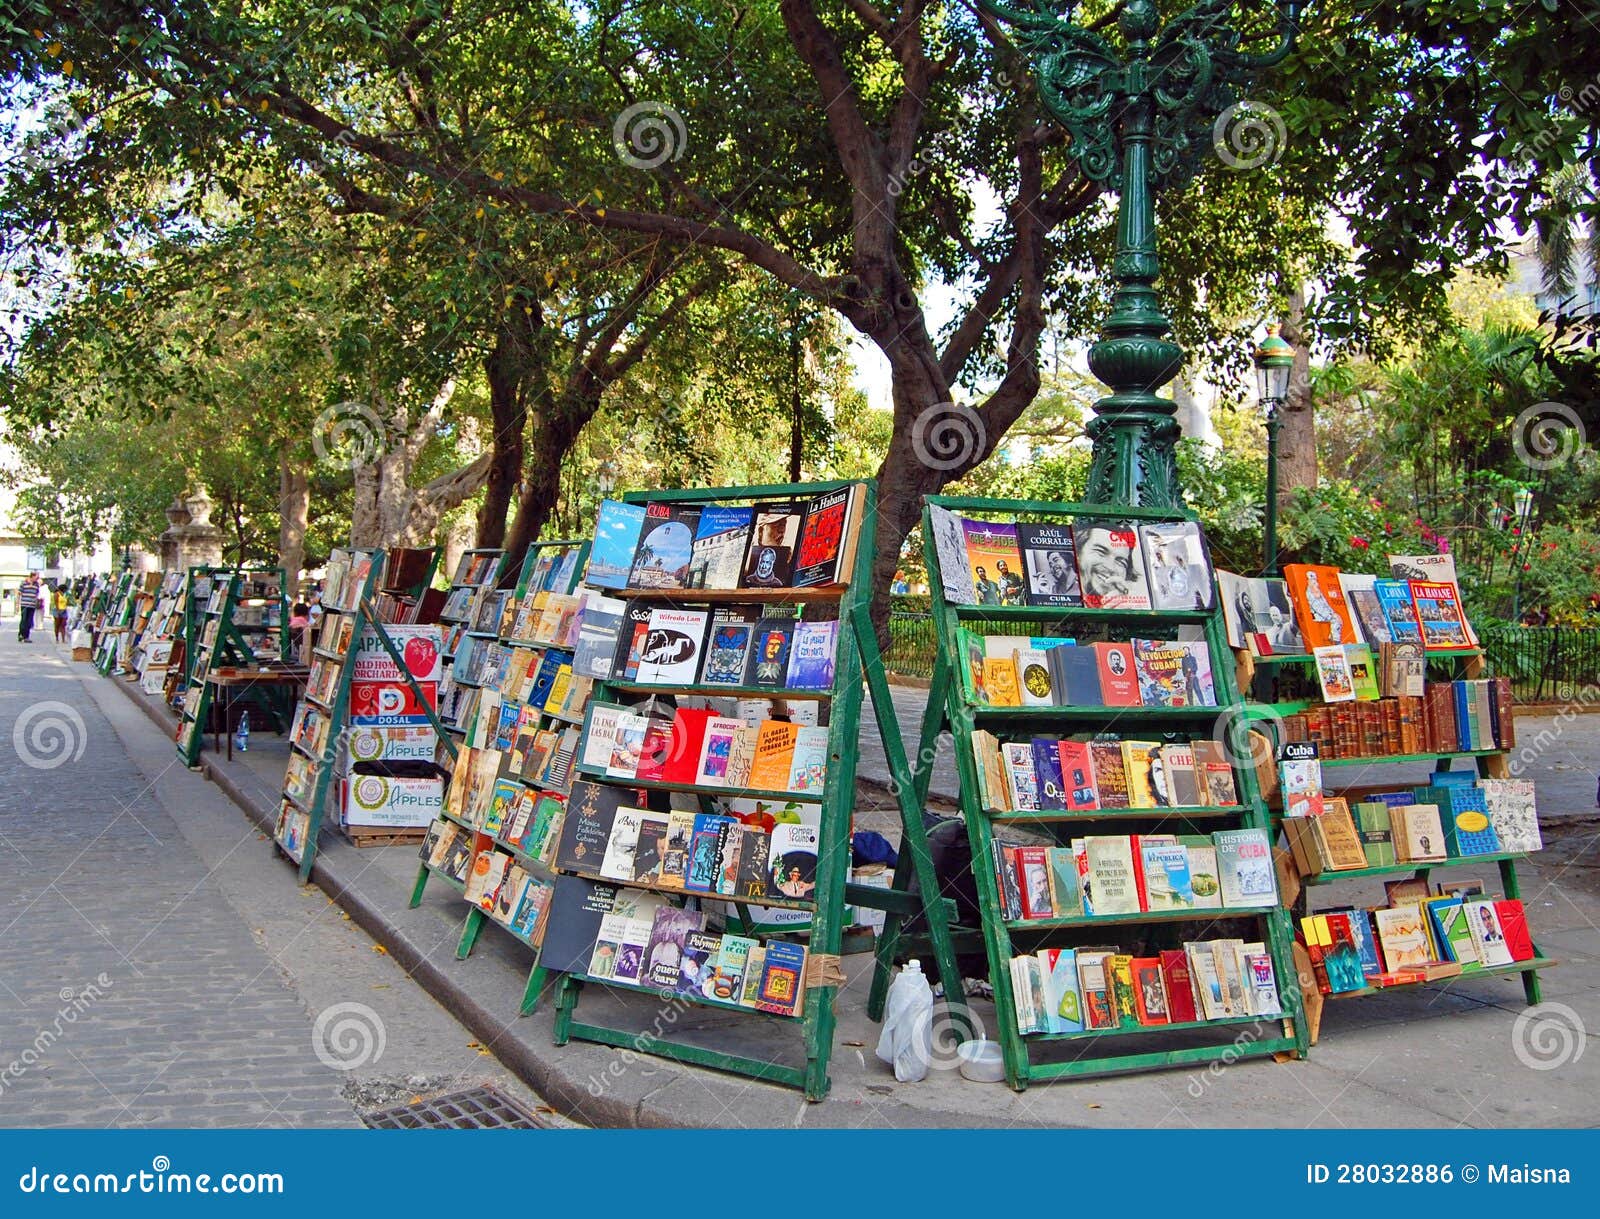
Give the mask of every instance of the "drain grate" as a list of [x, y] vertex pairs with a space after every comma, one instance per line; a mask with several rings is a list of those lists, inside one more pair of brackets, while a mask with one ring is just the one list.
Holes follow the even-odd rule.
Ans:
[[443, 1095], [416, 1103], [394, 1107], [364, 1115], [363, 1122], [371, 1129], [535, 1129], [548, 1127], [526, 1109], [491, 1087], [480, 1087]]

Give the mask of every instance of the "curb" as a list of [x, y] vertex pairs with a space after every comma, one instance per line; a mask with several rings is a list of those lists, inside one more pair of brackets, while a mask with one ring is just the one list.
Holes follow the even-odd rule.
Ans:
[[[320, 857], [313, 863], [311, 882], [344, 910], [357, 925], [383, 947], [403, 970], [494, 1054], [496, 1058], [568, 1120], [613, 1128], [666, 1127], [666, 1123], [621, 1097], [594, 1096], [536, 1053], [521, 1037], [507, 1037], [508, 1023], [476, 1000], [445, 971], [414, 946], [404, 932], [375, 905], [345, 884]], [[226, 773], [204, 758], [197, 771], [221, 790], [259, 830], [271, 836], [273, 815], [247, 796]], [[174, 724], [167, 714], [132, 684], [114, 678], [112, 682], [170, 738]]]

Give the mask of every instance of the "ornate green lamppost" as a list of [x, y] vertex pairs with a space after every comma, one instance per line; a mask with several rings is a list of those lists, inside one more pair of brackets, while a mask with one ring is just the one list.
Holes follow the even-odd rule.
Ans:
[[1094, 443], [1088, 501], [1176, 508], [1181, 502], [1173, 451], [1179, 435], [1174, 402], [1156, 392], [1176, 376], [1183, 365], [1183, 349], [1166, 337], [1171, 327], [1153, 287], [1160, 271], [1155, 242], [1154, 192], [1183, 185], [1197, 170], [1204, 151], [1217, 140], [1217, 127], [1257, 72], [1281, 62], [1292, 49], [1304, 0], [1263, 0], [1263, 21], [1249, 34], [1227, 25], [1235, 0], [1204, 0], [1163, 24], [1154, 0], [1123, 0], [1117, 19], [1121, 47], [1072, 20], [1080, 0], [1035, 0], [1012, 3], [976, 0], [979, 10], [1010, 27], [1014, 41], [1030, 59], [1044, 109], [1072, 135], [1071, 149], [1083, 173], [1092, 180], [1112, 182], [1119, 193], [1118, 235], [1113, 271], [1117, 286], [1102, 338], [1089, 349], [1090, 369], [1112, 392], [1097, 402], [1089, 431]]
[[1295, 357], [1294, 348], [1282, 337], [1280, 324], [1270, 324], [1266, 337], [1253, 354], [1259, 399], [1263, 410], [1267, 439], [1267, 455], [1265, 517], [1265, 543], [1263, 575], [1276, 577], [1279, 573], [1277, 538], [1278, 478], [1278, 441], [1282, 407], [1286, 401]]

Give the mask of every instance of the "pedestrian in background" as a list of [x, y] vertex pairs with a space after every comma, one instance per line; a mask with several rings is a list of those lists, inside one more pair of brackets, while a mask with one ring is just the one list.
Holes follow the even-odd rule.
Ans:
[[31, 642], [31, 633], [34, 623], [34, 619], [42, 601], [40, 581], [37, 572], [30, 572], [18, 589], [19, 624], [18, 631], [18, 639], [22, 642]]
[[55, 632], [54, 637], [57, 643], [67, 642], [68, 636], [68, 618], [71, 602], [64, 583], [58, 583], [52, 595], [52, 606]]

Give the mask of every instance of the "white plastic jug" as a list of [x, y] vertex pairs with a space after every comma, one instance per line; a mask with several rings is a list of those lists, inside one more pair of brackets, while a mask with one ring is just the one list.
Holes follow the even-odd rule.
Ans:
[[920, 961], [912, 958], [904, 967], [890, 986], [886, 1004], [885, 1016], [876, 1055], [884, 1063], [893, 1065], [897, 1082], [918, 1082], [927, 1076], [931, 1054], [931, 1032], [933, 1008], [932, 990], [922, 971]]

